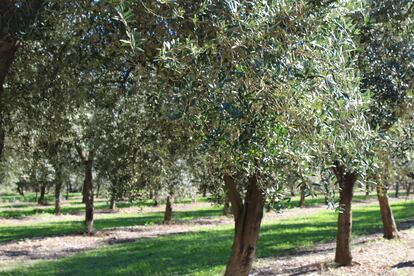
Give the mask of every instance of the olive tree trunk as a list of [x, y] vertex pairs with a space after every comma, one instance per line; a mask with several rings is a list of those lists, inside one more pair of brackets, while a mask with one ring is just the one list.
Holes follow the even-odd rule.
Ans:
[[85, 185], [85, 181], [84, 184], [82, 186], [82, 203], [85, 204], [86, 200], [85, 189], [86, 191]]
[[172, 205], [170, 200], [170, 196], [167, 196], [166, 202], [166, 206], [164, 215], [164, 219], [163, 223], [166, 224], [171, 224], [172, 220]]
[[109, 209], [113, 211], [116, 209], [117, 190], [118, 184], [118, 180], [116, 179], [112, 179], [111, 182], [111, 186], [109, 190]]
[[398, 232], [394, 217], [392, 211], [390, 207], [386, 188], [377, 183], [377, 193], [380, 209], [381, 216], [383, 224], [384, 236], [385, 239], [391, 239], [398, 238]]
[[[412, 183], [410, 181], [407, 185], [406, 196], [408, 197], [410, 194], [411, 187]], [[412, 172], [411, 172], [407, 174], [407, 176], [414, 180], [414, 173]]]
[[85, 167], [84, 191], [85, 207], [85, 230], [87, 234], [93, 234], [93, 225], [94, 207], [94, 203], [93, 182], [92, 169], [93, 161], [91, 160], [86, 160], [84, 165]]
[[109, 208], [110, 210], [114, 211], [116, 208], [116, 203], [114, 191], [111, 191], [110, 197]]
[[112, 195], [110, 199], [109, 209], [113, 211], [116, 210], [116, 202], [114, 197]]
[[92, 174], [94, 155], [95, 154], [94, 150], [89, 151], [89, 155], [87, 158], [80, 145], [74, 145], [78, 153], [84, 167], [84, 180], [82, 192], [85, 205], [85, 232], [90, 235], [94, 234], [93, 233], [93, 228], [94, 206], [94, 199], [93, 178], [93, 174]]
[[24, 186], [20, 185], [17, 187], [17, 189], [18, 193], [22, 196], [24, 197]]
[[300, 208], [304, 208], [305, 206], [305, 190], [304, 186], [301, 186], [300, 189], [300, 199], [299, 206]]
[[[3, 128], [2, 121], [1, 119], [0, 122], [0, 159], [1, 159], [3, 151], [5, 140], [5, 132]], [[0, 104], [0, 111], [1, 109], [2, 111], [1, 103]], [[2, 116], [1, 113], [1, 111], [0, 112], [0, 116]], [[0, 98], [0, 102], [2, 101]]]
[[235, 231], [233, 244], [231, 254], [227, 264], [225, 274], [226, 276], [235, 275], [245, 276], [249, 274], [255, 257], [257, 240], [259, 235], [261, 221], [263, 216], [264, 197], [262, 192], [257, 184], [257, 175], [253, 175], [249, 177], [247, 190], [245, 196], [245, 201], [243, 202], [238, 191], [233, 177], [225, 173], [224, 178], [225, 184], [229, 192], [229, 198], [231, 203], [235, 221]]
[[40, 205], [46, 205], [45, 197], [46, 189], [46, 183], [42, 183], [40, 187], [40, 194], [37, 202], [39, 206]]
[[399, 198], [399, 183], [398, 181], [395, 185], [395, 197], [398, 198]]
[[352, 221], [352, 212], [351, 205], [353, 194], [353, 189], [357, 178], [355, 173], [346, 172], [343, 166], [338, 164], [332, 169], [337, 179], [340, 186], [340, 205], [341, 211], [338, 216], [336, 243], [335, 261], [338, 265], [343, 266], [347, 266], [352, 264], [351, 243]]
[[368, 199], [370, 194], [370, 189], [368, 185], [366, 185], [365, 195], [365, 199]]
[[55, 209], [54, 211], [56, 216], [62, 215], [61, 214], [61, 199], [62, 181], [62, 167], [60, 163], [55, 169], [56, 169], [56, 177], [55, 182], [56, 180], [55, 187]]
[[153, 201], [154, 199], [153, 205], [154, 207], [158, 207], [160, 204], [160, 200], [159, 193], [156, 189], [154, 195]]
[[98, 198], [99, 198], [100, 189], [101, 185], [101, 181], [98, 181], [97, 184], [96, 193], [95, 197]]

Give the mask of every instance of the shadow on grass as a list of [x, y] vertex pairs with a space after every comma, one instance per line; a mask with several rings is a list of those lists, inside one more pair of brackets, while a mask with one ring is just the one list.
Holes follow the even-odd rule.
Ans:
[[[45, 237], [72, 234], [80, 234], [83, 228], [83, 223], [79, 221], [54, 221], [56, 222], [40, 223], [36, 225], [14, 226], [0, 226], [0, 243], [29, 238]], [[112, 228], [132, 226], [158, 224], [162, 223], [164, 214], [161, 212], [155, 212], [144, 215], [137, 214], [133, 215], [120, 215], [114, 214], [114, 217], [101, 218], [97, 217], [94, 221], [95, 230], [100, 230], [108, 228]], [[190, 211], [180, 211], [174, 212], [173, 217], [174, 220], [189, 220], [197, 218], [206, 217], [218, 216], [222, 214], [222, 212], [219, 208], [211, 209], [196, 210]]]
[[[35, 215], [44, 214], [54, 214], [54, 206], [46, 206], [40, 207], [36, 205], [23, 205], [12, 206], [18, 210], [8, 210], [4, 208], [0, 212], [0, 218], [22, 218]], [[84, 212], [85, 206], [78, 204], [78, 206], [63, 206], [61, 209], [62, 214], [79, 214]], [[107, 204], [96, 204], [95, 209], [99, 210], [107, 208]], [[18, 209], [20, 206], [22, 209]]]
[[[313, 206], [325, 205], [325, 199], [323, 195], [318, 195], [320, 196], [310, 197], [306, 197], [305, 200], [305, 205], [306, 207]], [[289, 209], [299, 207], [300, 200], [298, 196], [294, 196], [296, 197], [293, 197], [289, 200], [285, 201], [282, 205], [284, 209]], [[368, 200], [374, 200], [377, 198], [375, 194], [372, 194], [368, 196], [360, 194], [355, 194], [353, 197], [353, 202], [360, 202]]]
[[[234, 230], [228, 227], [224, 229], [177, 234], [150, 239], [144, 239], [134, 242], [109, 246], [101, 248], [58, 260], [39, 263], [29, 268], [19, 268], [9, 273], [9, 275], [135, 275], [212, 275], [221, 274], [229, 254]], [[306, 217], [290, 219], [263, 226], [259, 241], [257, 254], [259, 258], [291, 254], [302, 248], [310, 247], [318, 242], [327, 242], [335, 239], [336, 214], [332, 212], [321, 212], [323, 213]], [[381, 223], [377, 207], [367, 207], [354, 210], [354, 235], [360, 235], [381, 230]], [[414, 217], [414, 202], [393, 205], [398, 222]]]
[[[23, 196], [19, 194], [11, 193], [2, 193], [4, 194], [0, 194], [0, 202], [8, 202], [10, 203], [19, 201], [20, 202], [36, 202], [39, 195], [36, 195], [36, 193], [27, 193]], [[68, 195], [68, 199], [80, 198], [80, 193], [72, 193]], [[50, 194], [46, 194], [45, 197], [46, 201], [54, 202], [54, 195]], [[66, 194], [62, 194], [63, 197], [66, 197]]]
[[[0, 206], [0, 218], [20, 218], [42, 214], [54, 214], [54, 206], [53, 204], [46, 206], [40, 207], [34, 202], [36, 201], [30, 199], [30, 197], [26, 197], [24, 203], [17, 204], [13, 204]], [[79, 197], [79, 201], [73, 201], [73, 199], [69, 201], [63, 201], [63, 205], [61, 209], [62, 214], [80, 214], [84, 212], [84, 204], [81, 203], [81, 199]], [[155, 204], [150, 200], [145, 201], [130, 202], [124, 201], [117, 203], [117, 208], [139, 207], [151, 207]], [[103, 210], [108, 208], [108, 204], [107, 200], [101, 198], [95, 201], [95, 210]], [[191, 199], [183, 199], [174, 203], [178, 204], [184, 204], [191, 203]], [[207, 199], [203, 198], [197, 198], [197, 202], [207, 202]], [[53, 198], [47, 200], [53, 203]], [[73, 195], [72, 198], [77, 198], [79, 196]], [[14, 208], [11, 211], [10, 208]]]

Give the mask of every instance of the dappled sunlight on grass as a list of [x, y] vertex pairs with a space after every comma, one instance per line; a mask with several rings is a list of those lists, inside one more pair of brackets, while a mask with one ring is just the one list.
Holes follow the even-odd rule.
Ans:
[[[44, 221], [40, 220], [39, 223], [35, 223], [31, 222], [26, 225], [23, 220], [21, 225], [10, 225], [4, 224], [0, 226], [0, 242], [12, 241], [24, 238], [44, 237], [69, 234], [74, 233], [79, 233], [83, 230], [82, 223], [82, 217], [74, 219], [71, 216], [68, 221], [64, 216], [58, 217], [50, 216], [51, 221]], [[111, 228], [132, 226], [139, 225], [145, 225], [158, 224], [162, 223], [164, 214], [161, 212], [153, 212], [149, 213], [120, 213], [98, 214], [95, 217], [94, 225], [97, 230]], [[218, 207], [211, 207], [209, 208], [194, 208], [193, 210], [183, 211], [177, 211], [173, 213], [173, 219], [178, 220], [189, 220], [197, 218], [206, 217], [218, 216], [222, 214], [222, 210]]]
[[[100, 248], [55, 261], [49, 261], [38, 263], [31, 267], [22, 267], [11, 271], [9, 275], [55, 275], [109, 275], [115, 273], [125, 275], [135, 274], [140, 275], [149, 275], [168, 274], [183, 275], [187, 274], [198, 275], [213, 275], [220, 274], [223, 270], [229, 254], [233, 237], [233, 230], [231, 225], [218, 226], [216, 230], [193, 232], [182, 234], [177, 234], [149, 239], [144, 239], [133, 242]], [[337, 214], [333, 211], [325, 210], [316, 214], [305, 216], [296, 216], [291, 218], [275, 221], [266, 221], [262, 228], [259, 241], [257, 254], [259, 258], [285, 255], [302, 248], [307, 248], [319, 242], [333, 241], [335, 237]], [[354, 235], [360, 235], [381, 230], [381, 224], [378, 207], [374, 205], [354, 208]], [[155, 213], [138, 218], [115, 218], [96, 222], [101, 227], [113, 225], [125, 225], [160, 219], [159, 214]], [[393, 208], [397, 221], [403, 221], [414, 217], [414, 201], [393, 203]], [[215, 214], [219, 209], [189, 211], [177, 216], [183, 219], [200, 216]]]

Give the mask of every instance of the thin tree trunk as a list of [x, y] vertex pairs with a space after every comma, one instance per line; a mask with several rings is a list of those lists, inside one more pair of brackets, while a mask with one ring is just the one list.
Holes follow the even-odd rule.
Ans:
[[[0, 159], [1, 161], [4, 146], [5, 142], [5, 132], [3, 128], [2, 121], [1, 119], [0, 122]], [[2, 105], [1, 107], [1, 102], [0, 104], [0, 109], [3, 110]], [[1, 111], [0, 112], [0, 116], [2, 116]], [[0, 103], [2, 100], [3, 99], [0, 99]]]
[[110, 197], [110, 202], [109, 209], [113, 211], [116, 209], [116, 204], [115, 197], [112, 193]]
[[299, 206], [300, 208], [304, 208], [305, 206], [305, 189], [302, 185], [300, 188], [300, 199]]
[[158, 207], [160, 203], [158, 202], [160, 201], [158, 191], [156, 190], [154, 194], [154, 202], [153, 206], [156, 207]]
[[[407, 198], [410, 194], [410, 192], [412, 183], [410, 183], [412, 182], [408, 183], [407, 188]], [[414, 173], [412, 172], [408, 173], [407, 176], [411, 178], [413, 181], [414, 179]]]
[[172, 218], [172, 205], [170, 200], [170, 196], [167, 196], [166, 206], [164, 215], [164, 219], [163, 223], [166, 224], [171, 224]]
[[399, 182], [397, 182], [395, 186], [395, 197], [398, 198], [399, 198]]
[[367, 184], [365, 192], [365, 199], [368, 199], [370, 194], [370, 190]]
[[38, 205], [46, 205], [45, 196], [46, 189], [46, 185], [44, 182], [40, 187], [40, 195], [38, 199]]
[[410, 194], [411, 186], [411, 183], [408, 183], [407, 185], [406, 194], [407, 198]]
[[90, 158], [84, 162], [85, 168], [84, 190], [83, 193], [84, 193], [85, 205], [85, 229], [87, 234], [93, 234], [93, 227], [94, 205], [94, 196], [93, 189], [92, 168], [93, 162]]
[[257, 240], [259, 235], [261, 221], [263, 216], [264, 198], [262, 191], [259, 188], [257, 184], [257, 175], [253, 175], [249, 177], [249, 181], [245, 197], [245, 202], [243, 203], [236, 186], [236, 184], [232, 176], [227, 174], [223, 176], [225, 184], [229, 192], [229, 196], [234, 214], [235, 222], [235, 232], [231, 255], [227, 264], [225, 275], [227, 276], [234, 275], [247, 276], [251, 269], [255, 257]]
[[347, 266], [352, 264], [352, 257], [350, 243], [351, 243], [352, 221], [352, 212], [351, 205], [353, 194], [353, 189], [357, 178], [355, 173], [350, 173], [345, 171], [344, 167], [337, 162], [336, 166], [333, 171], [337, 179], [340, 186], [340, 206], [342, 210], [339, 214], [338, 219], [336, 242], [335, 262], [341, 266]]
[[387, 189], [383, 187], [378, 183], [377, 184], [377, 194], [379, 202], [380, 207], [380, 211], [383, 224], [384, 232], [384, 238], [387, 239], [391, 239], [398, 238], [398, 232], [397, 228], [392, 211], [389, 204], [387, 192]]
[[69, 189], [70, 185], [70, 179], [67, 183], [66, 188], [66, 194], [65, 199], [68, 200], [69, 198], [69, 193], [70, 187]]
[[24, 197], [24, 187], [19, 185], [17, 188], [18, 193], [22, 196]]
[[62, 181], [62, 168], [61, 164], [57, 164], [59, 165], [56, 168], [56, 180], [55, 187], [55, 215], [57, 216], [61, 215], [61, 199]]
[[207, 197], [207, 186], [205, 185], [202, 190], [202, 196], [203, 198]]
[[98, 181], [97, 184], [96, 198], [100, 197], [99, 196], [100, 189], [101, 183], [101, 181]]

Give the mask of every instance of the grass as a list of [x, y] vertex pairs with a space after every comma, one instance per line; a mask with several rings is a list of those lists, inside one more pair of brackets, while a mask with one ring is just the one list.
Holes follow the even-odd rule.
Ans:
[[[316, 206], [325, 204], [325, 200], [323, 195], [318, 195], [320, 196], [310, 197], [306, 197], [305, 202], [305, 206]], [[282, 207], [283, 205], [283, 209], [288, 209], [295, 208], [299, 206], [300, 198], [299, 196], [294, 196], [289, 199], [283, 202]], [[353, 196], [353, 201], [356, 202], [365, 200], [370, 199], [376, 199], [376, 194], [372, 194], [367, 197], [366, 198], [365, 194], [358, 193]]]
[[[76, 218], [63, 216], [68, 214], [83, 214], [85, 206], [81, 202], [81, 194], [70, 194], [69, 200], [64, 200], [62, 206], [62, 210], [63, 217], [55, 218], [54, 213], [54, 206], [37, 206], [34, 193], [27, 193], [24, 198], [19, 195], [13, 194], [4, 194], [0, 195], [0, 218], [14, 218], [21, 219], [29, 217], [39, 220], [34, 223], [27, 224], [23, 219], [18, 225], [12, 224], [4, 224], [0, 225], [0, 243], [5, 242], [13, 241], [26, 238], [32, 238], [54, 236], [76, 233], [80, 233], [83, 229], [83, 217]], [[98, 230], [120, 227], [139, 225], [158, 224], [163, 221], [163, 212], [140, 213], [138, 212], [129, 214], [123, 213], [95, 214], [94, 227]], [[188, 220], [200, 217], [205, 217], [218, 216], [222, 214], [220, 207], [203, 208], [198, 207], [188, 211], [174, 211], [173, 218], [179, 220]], [[139, 207], [152, 206], [154, 201], [148, 200], [136, 202], [118, 202], [117, 208]], [[108, 202], [104, 199], [100, 198], [95, 201], [95, 210], [102, 210], [108, 208]], [[176, 201], [176, 204], [190, 203], [192, 199], [181, 199]], [[196, 198], [196, 202], [207, 202], [206, 198]], [[16, 201], [12, 202], [13, 197]]]
[[[35, 193], [27, 193], [24, 197], [17, 194], [0, 194], [0, 218], [19, 218], [33, 216], [41, 214], [54, 214], [54, 197], [51, 195], [46, 195], [47, 202], [52, 203], [52, 205], [44, 206], [37, 206]], [[79, 214], [84, 212], [85, 206], [81, 202], [81, 196], [79, 193], [69, 194], [69, 200], [63, 200], [61, 210], [62, 214]], [[117, 208], [140, 207], [146, 207], [153, 206], [153, 200], [146, 200], [144, 201], [135, 201], [131, 202], [123, 201], [117, 203]], [[99, 198], [95, 200], [94, 206], [96, 210], [108, 209], [108, 204], [107, 199]], [[177, 204], [190, 203], [192, 199], [179, 199], [174, 203]], [[208, 198], [197, 197], [195, 202], [207, 202]]]
[[[0, 243], [5, 242], [14, 241], [26, 238], [47, 237], [76, 233], [80, 233], [83, 228], [82, 216], [76, 219], [71, 218], [67, 219], [63, 216], [59, 220], [47, 221], [47, 216], [39, 216], [40, 222], [28, 224], [23, 221], [20, 225], [4, 224], [0, 226]], [[131, 214], [125, 213], [100, 214], [95, 216], [94, 225], [95, 229], [98, 230], [120, 227], [143, 225], [160, 224], [163, 220], [164, 212], [153, 212], [149, 213], [135, 213]], [[222, 214], [221, 208], [217, 207], [210, 207], [208, 208], [197, 208], [187, 211], [176, 211], [172, 214], [174, 219], [183, 221], [197, 218], [206, 217], [218, 216]], [[42, 222], [42, 217], [46, 221]]]
[[[21, 202], [34, 202], [34, 204], [37, 200], [37, 196], [39, 196], [40, 195], [35, 193], [31, 192], [29, 193], [25, 193], [25, 195], [23, 196], [19, 194], [11, 193], [1, 193], [0, 196], [0, 202], [14, 202], [18, 201]], [[71, 193], [68, 195], [68, 199], [72, 199], [78, 197], [82, 196], [81, 195], [80, 193]], [[45, 197], [46, 201], [54, 202], [54, 196], [51, 194], [46, 194]], [[65, 197], [67, 193], [61, 195], [61, 196]]]
[[[216, 275], [222, 273], [231, 248], [233, 233], [232, 226], [221, 226], [211, 231], [203, 231], [172, 235], [149, 239], [144, 239], [134, 242], [104, 247], [54, 261], [44, 261], [36, 263], [32, 266], [22, 266], [3, 273], [5, 275], [158, 275]], [[295, 250], [308, 248], [318, 242], [326, 242], [334, 240], [335, 235], [337, 214], [331, 211], [326, 210], [310, 216], [296, 217], [275, 221], [264, 221], [259, 240], [257, 255], [260, 258], [290, 254]], [[380, 216], [377, 205], [354, 207], [353, 218], [353, 235], [357, 236], [381, 231], [381, 225]], [[414, 217], [414, 201], [400, 201], [392, 204], [397, 223]], [[200, 215], [200, 213], [187, 212], [180, 217], [184, 219]], [[210, 210], [202, 210], [201, 215], [208, 214]], [[120, 223], [125, 218], [119, 218], [115, 224]]]

